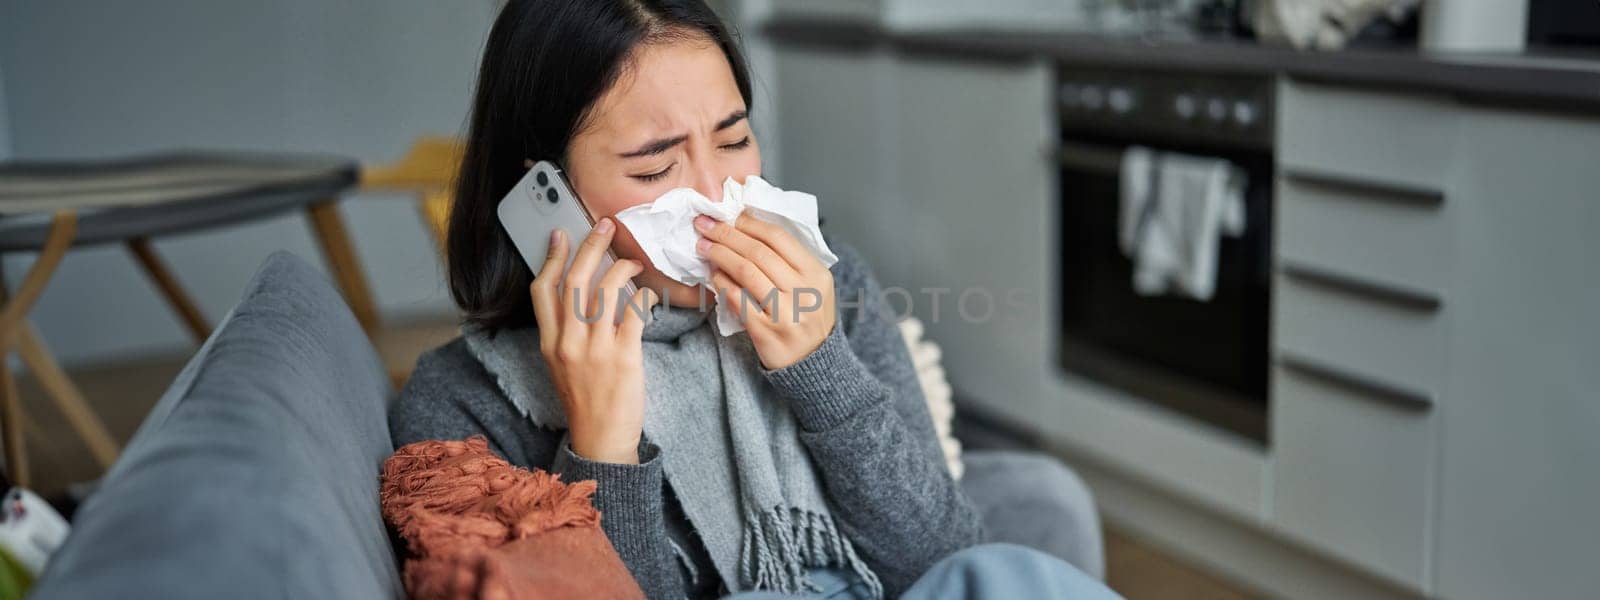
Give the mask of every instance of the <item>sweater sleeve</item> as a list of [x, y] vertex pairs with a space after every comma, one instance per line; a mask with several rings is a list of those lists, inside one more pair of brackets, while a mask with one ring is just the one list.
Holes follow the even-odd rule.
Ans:
[[684, 577], [666, 530], [663, 508], [663, 464], [658, 446], [641, 439], [638, 464], [609, 463], [589, 460], [572, 451], [567, 436], [563, 436], [552, 470], [567, 481], [596, 480], [598, 485], [593, 502], [601, 514], [601, 527], [650, 599], [683, 598], [686, 594]]
[[396, 446], [429, 439], [460, 439], [473, 435], [485, 435], [492, 449], [517, 466], [543, 469], [561, 475], [564, 481], [597, 480], [593, 503], [600, 512], [602, 530], [648, 598], [677, 600], [685, 597], [684, 573], [669, 540], [663, 518], [663, 472], [659, 448], [645, 440], [640, 441], [640, 465], [627, 465], [591, 461], [571, 452], [565, 432], [541, 428], [516, 412], [493, 381], [458, 341], [424, 355], [389, 413], [391, 435]]
[[789, 402], [801, 427], [801, 438], [816, 462], [831, 501], [839, 508], [834, 514], [865, 561], [882, 580], [889, 598], [898, 596], [937, 561], [958, 550], [979, 543], [983, 535], [979, 515], [948, 472], [908, 351], [895, 325], [888, 319], [878, 286], [862, 262], [846, 248], [841, 248], [841, 261], [833, 268], [841, 299], [840, 321], [818, 349], [793, 365], [766, 373], [768, 379]]

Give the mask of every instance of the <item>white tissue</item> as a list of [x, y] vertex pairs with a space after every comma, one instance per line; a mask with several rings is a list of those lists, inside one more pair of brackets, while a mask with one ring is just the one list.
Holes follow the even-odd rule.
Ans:
[[[677, 188], [667, 192], [651, 203], [632, 207], [616, 214], [615, 218], [626, 226], [658, 271], [685, 285], [715, 287], [710, 278], [711, 266], [695, 249], [700, 234], [693, 228], [693, 219], [700, 213], [729, 224], [747, 210], [756, 218], [779, 225], [806, 247], [826, 266], [832, 266], [838, 259], [827, 246], [819, 229], [816, 197], [805, 193], [778, 189], [757, 176], [749, 176], [743, 186], [730, 177], [723, 183], [723, 201], [715, 202], [691, 188]], [[717, 293], [717, 313], [718, 332], [725, 336], [745, 330], [728, 304], [734, 300]], [[753, 297], [752, 304], [761, 300]]]

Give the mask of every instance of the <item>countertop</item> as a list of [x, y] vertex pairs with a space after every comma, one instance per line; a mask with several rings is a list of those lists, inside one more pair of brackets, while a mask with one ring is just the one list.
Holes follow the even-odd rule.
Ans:
[[1214, 39], [1155, 39], [1076, 33], [977, 31], [899, 32], [870, 25], [819, 21], [779, 20], [765, 26], [765, 33], [778, 42], [849, 48], [887, 45], [908, 52], [1006, 60], [1045, 58], [1063, 65], [1236, 74], [1285, 75], [1299, 79], [1449, 94], [1471, 100], [1530, 108], [1600, 112], [1600, 54], [1566, 56], [1498, 53], [1426, 53], [1413, 48], [1304, 51], [1246, 41]]

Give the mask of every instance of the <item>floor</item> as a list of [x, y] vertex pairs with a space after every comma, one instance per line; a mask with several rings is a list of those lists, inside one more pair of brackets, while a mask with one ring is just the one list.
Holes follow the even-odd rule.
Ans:
[[1243, 588], [1215, 576], [1156, 547], [1131, 538], [1114, 528], [1105, 530], [1107, 559], [1107, 581], [1109, 586], [1130, 600], [1242, 600], [1258, 597]]
[[[1110, 528], [1106, 532], [1108, 579], [1110, 586], [1131, 600], [1229, 600], [1255, 597], [1243, 589], [1155, 547]], [[134, 433], [143, 417], [182, 368], [188, 356], [169, 356], [72, 371], [71, 376], [117, 438], [124, 441]], [[28, 451], [35, 479], [33, 487], [47, 497], [62, 497], [73, 484], [93, 480], [99, 471], [85, 448], [71, 435], [66, 423], [46, 402], [38, 387], [25, 375], [19, 382], [29, 420]], [[419, 353], [455, 336], [455, 324], [441, 320], [388, 324], [375, 343], [391, 371], [408, 369]]]

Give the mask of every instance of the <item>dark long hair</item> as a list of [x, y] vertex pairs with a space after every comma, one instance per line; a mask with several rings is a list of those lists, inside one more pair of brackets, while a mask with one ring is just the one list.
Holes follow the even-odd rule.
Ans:
[[747, 108], [754, 108], [747, 66], [732, 34], [703, 0], [510, 0], [499, 14], [489, 34], [479, 72], [465, 152], [449, 221], [446, 247], [448, 277], [453, 299], [465, 313], [465, 322], [495, 331], [535, 324], [529, 292], [532, 274], [497, 220], [497, 203], [526, 174], [525, 160], [552, 160], [562, 165], [571, 139], [582, 127], [594, 102], [618, 79], [632, 51], [641, 44], [681, 38], [703, 37], [718, 45], [725, 54]]

